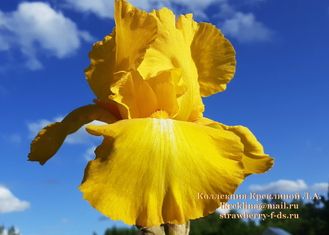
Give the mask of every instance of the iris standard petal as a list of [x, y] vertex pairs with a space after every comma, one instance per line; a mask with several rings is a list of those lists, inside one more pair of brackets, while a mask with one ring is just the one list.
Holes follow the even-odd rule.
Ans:
[[191, 45], [192, 56], [198, 71], [198, 79], [200, 87], [201, 96], [208, 96], [226, 89], [226, 85], [234, 76], [236, 66], [235, 53], [233, 46], [214, 25], [207, 23], [199, 23]]
[[179, 17], [177, 21], [177, 28], [181, 30], [187, 43], [190, 45], [191, 53], [194, 62], [197, 68], [201, 95], [206, 96], [222, 91], [226, 89], [226, 84], [232, 79], [235, 72], [236, 61], [235, 58], [235, 52], [233, 47], [230, 43], [216, 27], [209, 23], [198, 23], [193, 20], [192, 14], [187, 14]]
[[166, 112], [168, 117], [175, 117], [178, 111], [178, 105], [177, 100], [186, 90], [184, 86], [180, 84], [181, 73], [179, 69], [172, 69], [172, 70], [161, 72], [157, 75], [145, 81], [137, 71], [115, 73], [115, 76], [119, 76], [118, 82], [114, 84], [111, 90], [113, 94], [110, 98], [119, 104], [120, 113], [123, 118], [133, 118], [150, 117], [154, 113], [158, 111], [162, 111]]
[[182, 80], [186, 88], [186, 93], [178, 99], [179, 106], [179, 110], [175, 119], [184, 120], [194, 120], [195, 118], [200, 116], [204, 109], [200, 94], [200, 90], [198, 80], [198, 74], [197, 69], [191, 55], [191, 39], [185, 39], [182, 31], [176, 27], [176, 18], [172, 11], [166, 8], [164, 8], [150, 13], [157, 20], [158, 30], [157, 37], [147, 50], [144, 56], [143, 60], [138, 68], [138, 70], [144, 79], [147, 79], [156, 75], [161, 71], [167, 71], [176, 68], [180, 68], [182, 71]]
[[31, 144], [30, 148], [29, 159], [31, 161], [37, 161], [41, 164], [43, 164], [51, 158], [57, 151], [63, 143], [65, 139], [68, 135], [73, 133], [77, 131], [83, 125], [96, 120], [102, 121], [108, 123], [116, 122], [116, 118], [110, 113], [104, 109], [99, 107], [96, 105], [87, 105], [74, 110], [69, 114], [60, 122], [56, 122], [49, 125], [43, 128], [34, 139]]
[[198, 71], [198, 79], [200, 87], [201, 96], [208, 96], [226, 89], [226, 84], [234, 77], [236, 63], [235, 56], [235, 52], [233, 46], [215, 26], [209, 23], [198, 23], [193, 20], [192, 14], [185, 15], [181, 15], [177, 21], [177, 28], [182, 32], [187, 44], [190, 45], [192, 57]]
[[262, 145], [248, 128], [243, 126], [227, 126], [221, 123], [205, 118], [197, 120], [196, 123], [218, 129], [218, 131], [223, 131], [223, 130], [231, 132], [231, 134], [235, 135], [241, 140], [239, 140], [244, 146], [243, 150], [244, 154], [242, 160], [241, 158], [244, 168], [244, 172], [246, 176], [251, 174], [258, 173], [263, 173], [270, 169], [273, 165], [273, 159], [269, 155], [264, 153], [264, 150]]
[[107, 102], [109, 98], [107, 97], [111, 94], [110, 89], [111, 85], [116, 82], [113, 75], [115, 67], [115, 40], [113, 35], [107, 35], [103, 40], [98, 42], [94, 44], [89, 56], [91, 63], [87, 69], [85, 70], [85, 74], [90, 87], [98, 99], [103, 102]]
[[116, 71], [128, 71], [132, 69], [136, 69], [142, 60], [146, 50], [155, 39], [157, 35], [157, 27], [156, 20], [150, 14], [135, 7], [126, 1], [124, 0], [115, 0], [115, 13], [114, 17], [116, 26], [115, 30], [116, 52]]
[[105, 215], [116, 220], [122, 220], [128, 224], [136, 224], [142, 226], [151, 226], [165, 223], [176, 224], [184, 224], [190, 219], [202, 217], [215, 211], [222, 199], [216, 198], [205, 200], [199, 199], [199, 194], [232, 194], [245, 177], [243, 166], [241, 162], [244, 152], [244, 146], [239, 137], [230, 131], [217, 129], [193, 123], [168, 119], [145, 118], [124, 120], [105, 126], [88, 126], [87, 129], [91, 134], [104, 136], [104, 141], [96, 150], [96, 159], [89, 162], [80, 189], [90, 204]]
[[105, 103], [109, 98], [107, 97], [111, 94], [110, 87], [116, 82], [114, 73], [118, 71], [128, 71], [132, 69], [136, 69], [140, 63], [147, 49], [152, 41], [154, 41], [157, 33], [157, 28], [156, 21], [153, 16], [133, 6], [124, 0], [115, 0], [115, 20], [116, 26], [112, 34], [108, 35], [101, 41], [95, 43], [89, 55], [91, 63], [85, 72], [89, 84], [98, 99]]

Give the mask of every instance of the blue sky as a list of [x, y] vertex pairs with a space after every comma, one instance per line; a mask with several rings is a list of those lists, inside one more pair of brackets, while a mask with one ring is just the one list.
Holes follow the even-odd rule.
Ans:
[[[94, 97], [85, 80], [83, 71], [89, 64], [88, 53], [93, 42], [99, 40], [112, 31], [113, 23], [113, 8], [110, 0], [87, 1], [83, 0], [54, 0], [38, 2], [34, 1], [5, 0], [0, 2], [0, 103], [1, 107], [0, 126], [0, 225], [15, 225], [26, 235], [88, 235], [95, 231], [102, 234], [106, 227], [123, 224], [106, 220], [83, 199], [78, 189], [88, 159], [92, 158], [92, 150], [102, 140], [89, 137], [83, 130], [69, 139], [55, 157], [44, 166], [26, 161], [30, 142], [36, 130], [45, 124], [62, 117], [76, 107], [90, 103]], [[263, 144], [267, 153], [275, 157], [275, 166], [266, 174], [249, 176], [237, 192], [248, 192], [253, 185], [260, 185], [259, 192], [274, 191], [311, 191], [324, 192], [329, 178], [327, 167], [329, 163], [329, 111], [328, 107], [329, 97], [329, 2], [322, 0], [311, 3], [307, 0], [291, 1], [259, 0], [198, 0], [136, 1], [138, 6], [148, 10], [166, 4], [178, 13], [193, 12], [199, 21], [207, 21], [217, 25], [233, 43], [237, 53], [237, 73], [226, 91], [205, 99], [206, 109], [205, 116], [229, 125], [244, 125], [250, 128]]]

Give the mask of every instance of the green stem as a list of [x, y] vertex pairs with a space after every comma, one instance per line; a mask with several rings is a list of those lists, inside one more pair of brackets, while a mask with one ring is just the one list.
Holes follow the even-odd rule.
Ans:
[[179, 225], [171, 224], [165, 224], [160, 226], [150, 227], [143, 227], [139, 228], [140, 230], [140, 234], [143, 235], [187, 235], [189, 234], [190, 226], [190, 222], [186, 223], [188, 224]]

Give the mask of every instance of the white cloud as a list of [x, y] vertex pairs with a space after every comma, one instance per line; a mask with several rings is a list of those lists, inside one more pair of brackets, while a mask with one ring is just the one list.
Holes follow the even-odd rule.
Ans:
[[0, 185], [0, 213], [8, 213], [12, 212], [23, 211], [29, 208], [30, 207], [30, 203], [26, 201], [21, 200], [14, 196], [10, 190], [4, 186]]
[[[88, 144], [93, 143], [93, 136], [87, 133], [86, 129], [85, 131], [85, 126], [83, 126], [76, 132], [70, 135], [65, 139], [65, 143], [70, 144]], [[32, 122], [27, 123], [27, 127], [29, 131], [29, 136], [30, 138], [34, 138], [42, 128], [53, 122], [59, 122], [64, 118], [60, 116], [51, 120], [43, 119], [42, 119]], [[98, 125], [102, 125], [105, 123], [98, 121], [94, 121], [89, 124]]]
[[[207, 19], [213, 17], [207, 15], [207, 9], [212, 7], [219, 12], [214, 15], [221, 20], [219, 20], [218, 24], [222, 29], [224, 33], [236, 39], [240, 42], [257, 42], [270, 40], [273, 34], [272, 30], [268, 29], [263, 23], [258, 21], [253, 13], [246, 13], [236, 10], [231, 0], [172, 0], [163, 1], [149, 0], [130, 0], [132, 4], [145, 10], [149, 10], [158, 8], [165, 6], [177, 11], [188, 11], [201, 18]], [[113, 18], [113, 1], [109, 0], [97, 0], [93, 1], [85, 0], [65, 0], [68, 6], [78, 11], [88, 13], [92, 13], [101, 18]], [[245, 4], [258, 4], [266, 0], [246, 0]]]
[[[129, 2], [135, 6], [145, 10], [157, 9], [166, 6], [172, 8], [176, 5], [183, 7], [192, 11], [197, 15], [207, 18], [204, 12], [205, 8], [206, 9], [212, 4], [216, 2], [222, 2], [227, 0], [202, 0], [204, 1], [196, 0], [169, 0], [165, 1], [151, 0], [130, 0]], [[101, 18], [113, 18], [114, 6], [114, 0], [96, 0], [92, 1], [88, 0], [65, 0], [69, 7], [78, 11], [88, 13], [92, 13]]]
[[262, 23], [256, 20], [255, 16], [251, 13], [236, 12], [233, 17], [225, 20], [222, 25], [222, 31], [227, 35], [233, 37], [239, 41], [242, 42], [269, 41], [271, 38], [273, 33]]
[[97, 125], [101, 125], [105, 124], [105, 123], [98, 121], [94, 121], [90, 123], [83, 126], [75, 133], [74, 133], [67, 137], [67, 138], [65, 141], [66, 143], [71, 144], [89, 144], [95, 142], [92, 140], [96, 137], [91, 135], [85, 130], [86, 125], [91, 125], [89, 124]]
[[329, 186], [329, 184], [325, 182], [320, 182], [322, 183], [316, 183], [311, 186], [311, 190], [317, 192], [328, 192]]
[[130, 0], [130, 3], [142, 9], [147, 10], [157, 9], [165, 6], [169, 6], [167, 5], [170, 4], [170, 0], [168, 1], [150, 0]]
[[304, 181], [305, 180], [297, 180], [296, 181], [290, 180], [280, 180], [272, 182], [268, 184], [262, 185], [252, 185], [248, 188], [253, 192], [265, 192], [272, 193], [291, 192], [300, 192], [306, 190], [307, 190], [308, 187]]
[[96, 148], [96, 146], [94, 145], [90, 147], [86, 150], [86, 151], [84, 155], [84, 159], [87, 161], [93, 160], [95, 158], [95, 154], [94, 152]]
[[216, 4], [220, 5], [226, 2], [226, 0], [206, 0], [202, 1], [198, 0], [171, 0], [170, 2], [174, 4], [176, 4], [184, 8], [189, 11], [193, 12], [194, 15], [202, 18], [207, 19], [208, 17], [205, 11], [207, 11], [205, 10], [211, 6], [211, 5], [216, 3]]
[[63, 15], [61, 11], [55, 11], [49, 4], [42, 2], [24, 2], [19, 4], [17, 10], [12, 12], [0, 12], [0, 51], [9, 50], [17, 47], [27, 59], [26, 66], [32, 70], [41, 68], [42, 64], [38, 57], [41, 53], [48, 56], [54, 56], [58, 58], [63, 58], [72, 55], [80, 46], [82, 40], [88, 41], [92, 39], [92, 37], [88, 32], [79, 30], [74, 22]]
[[[88, 0], [65, 0], [67, 6], [77, 11], [87, 13], [91, 13], [101, 18], [113, 18], [114, 8], [114, 1], [112, 0], [96, 0], [92, 1]], [[145, 10], [150, 10], [154, 8], [158, 8], [164, 6], [165, 4], [166, 3], [156, 0], [130, 0], [129, 2], [133, 4], [133, 5]]]
[[113, 1], [105, 0], [92, 0], [94, 1], [86, 0], [66, 0], [67, 4], [74, 9], [78, 11], [89, 13], [92, 13], [102, 18], [113, 18], [113, 13], [114, 9], [113, 5]]
[[250, 185], [249, 190], [253, 192], [272, 193], [284, 193], [282, 192], [289, 193], [302, 192], [309, 191], [318, 193], [322, 193], [327, 192], [328, 188], [328, 183], [320, 182], [322, 183], [315, 183], [312, 185], [307, 185], [304, 180], [298, 179], [300, 180], [286, 180], [282, 179], [280, 180], [261, 185]]
[[48, 125], [53, 122], [59, 122], [64, 118], [59, 116], [51, 120], [43, 119], [41, 119], [37, 121], [27, 123], [27, 127], [29, 131], [29, 136], [32, 138], [34, 138], [42, 128]]
[[197, 9], [195, 8], [200, 8], [204, 10], [205, 9], [209, 6], [214, 3], [220, 3], [226, 1], [224, 0], [202, 0], [204, 1], [196, 0], [171, 0], [171, 2], [178, 4], [184, 5], [186, 6], [190, 6], [192, 8]]

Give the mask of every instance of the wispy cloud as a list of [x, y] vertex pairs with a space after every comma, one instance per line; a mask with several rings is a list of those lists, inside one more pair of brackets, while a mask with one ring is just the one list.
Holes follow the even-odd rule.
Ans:
[[[198, 0], [169, 0], [165, 1], [151, 0], [128, 0], [135, 6], [145, 10], [157, 9], [163, 7], [169, 7], [172, 9], [176, 10], [179, 8], [183, 8], [187, 10], [193, 11], [194, 14], [205, 18], [207, 17], [204, 11], [212, 4], [218, 2], [222, 2], [226, 0], [206, 0], [202, 1]], [[85, 13], [91, 13], [101, 18], [113, 18], [114, 6], [114, 0], [96, 0], [92, 1], [86, 0], [65, 0], [66, 6], [77, 11]]]
[[[114, 1], [112, 0], [96, 0], [92, 1], [88, 0], [65, 0], [66, 4], [64, 5], [67, 7], [75, 10], [81, 12], [89, 14], [93, 14], [101, 18], [107, 18], [111, 19], [113, 18], [114, 8]], [[138, 7], [145, 10], [150, 10], [154, 8], [159, 8], [166, 5], [170, 4], [170, 1], [147, 0], [130, 0], [129, 2]]]
[[170, 0], [168, 5], [167, 6], [177, 11], [177, 8], [183, 9], [184, 12], [188, 11], [193, 13], [196, 16], [201, 18], [208, 19], [209, 17], [206, 12], [207, 9], [213, 5], [221, 5], [227, 1], [225, 0], [206, 0], [202, 1], [198, 0]]
[[319, 193], [323, 193], [327, 191], [328, 189], [328, 183], [325, 182], [315, 183], [311, 185], [308, 185], [305, 181], [301, 179], [295, 180], [288, 180], [282, 179], [266, 184], [258, 185], [260, 184], [250, 185], [249, 190], [253, 192], [274, 193], [284, 193], [282, 192], [289, 193], [293, 193], [297, 192], [310, 191]]
[[94, 14], [101, 18], [113, 18], [113, 13], [114, 9], [113, 5], [113, 1], [99, 0], [89, 1], [91, 0], [65, 0], [67, 4], [65, 5], [77, 11], [81, 12]]
[[[41, 57], [46, 55], [55, 57], [61, 59], [72, 55], [78, 50], [81, 45], [82, 41], [92, 41], [95, 39], [86, 31], [80, 30], [75, 23], [61, 12], [52, 8], [48, 3], [42, 2], [24, 2], [19, 4], [16, 10], [11, 12], [4, 12], [0, 10], [0, 52], [4, 53], [18, 50], [23, 57], [25, 66], [33, 71], [43, 67]], [[217, 24], [227, 36], [234, 38], [238, 41], [244, 43], [270, 41], [274, 34], [264, 23], [260, 22], [252, 12], [245, 12], [238, 10], [231, 0], [169, 0], [165, 1], [149, 0], [130, 0], [131, 3], [143, 9], [148, 10], [165, 6], [169, 7], [177, 12], [192, 12], [200, 18], [209, 19]], [[65, 0], [65, 5], [70, 9], [89, 14], [93, 14], [103, 19], [113, 19], [113, 0]], [[256, 5], [265, 0], [246, 0], [245, 3]], [[217, 10], [213, 11], [208, 11], [212, 7]], [[221, 15], [217, 19], [214, 15]], [[213, 14], [213, 12], [220, 12], [217, 14]], [[0, 95], [3, 93], [0, 88]], [[1, 66], [6, 66], [6, 63]]]
[[225, 20], [222, 24], [222, 30], [225, 34], [234, 38], [243, 43], [248, 42], [270, 41], [274, 33], [269, 29], [262, 23], [256, 20], [254, 14], [248, 13], [237, 12], [230, 18]]
[[[131, 0], [130, 2], [136, 6], [146, 10], [159, 8], [165, 6], [170, 8], [177, 12], [191, 12], [199, 18], [208, 19], [213, 19], [217, 18], [217, 25], [222, 28], [222, 31], [229, 36], [243, 43], [269, 41], [273, 35], [273, 31], [270, 29], [263, 23], [257, 20], [255, 15], [251, 12], [245, 12], [238, 10], [231, 0], [206, 0], [202, 1], [198, 0], [169, 0], [165, 1], [145, 0]], [[93, 1], [85, 0], [66, 0], [67, 5], [71, 8], [81, 12], [94, 14], [101, 18], [113, 18], [113, 1], [105, 0], [97, 0]], [[242, 5], [257, 5], [266, 0], [245, 0]], [[216, 11], [208, 11], [212, 6]], [[220, 12], [215, 14], [212, 12]]]
[[84, 159], [87, 161], [93, 160], [95, 156], [94, 150], [95, 152], [96, 146], [94, 145], [90, 147], [89, 147], [84, 154]]
[[317, 192], [324, 192], [328, 191], [329, 187], [329, 184], [326, 182], [322, 182], [320, 183], [316, 183], [311, 186], [311, 190]]
[[64, 118], [60, 116], [59, 116], [50, 120], [46, 119], [42, 119], [35, 121], [29, 122], [27, 123], [27, 127], [29, 131], [29, 137], [31, 138], [35, 137], [42, 128], [48, 125], [53, 122], [59, 122]]
[[88, 41], [92, 40], [92, 36], [86, 31], [79, 30], [74, 22], [68, 18], [64, 16], [62, 12], [54, 10], [49, 4], [42, 2], [24, 2], [19, 4], [17, 10], [10, 12], [4, 12], [0, 11], [0, 52], [12, 50], [18, 48], [20, 52], [26, 59], [25, 63], [28, 68], [34, 70], [42, 68], [42, 64], [39, 58], [40, 55], [45, 54], [59, 58], [64, 58], [73, 54], [80, 47], [81, 41]]
[[29, 208], [30, 207], [30, 203], [26, 201], [18, 199], [8, 188], [2, 185], [0, 185], [0, 213], [7, 213], [14, 212], [23, 211]]
[[[86, 126], [83, 126], [76, 132], [70, 135], [65, 139], [65, 143], [70, 144], [92, 144], [93, 142], [93, 136], [92, 136], [86, 132], [85, 127]], [[59, 122], [64, 118], [60, 116], [54, 118], [49, 120], [47, 119], [42, 119], [30, 122], [27, 123], [27, 128], [29, 132], [29, 136], [30, 138], [34, 138], [42, 128], [53, 122]], [[89, 124], [98, 125], [102, 125], [105, 123], [98, 121], [94, 121]]]

